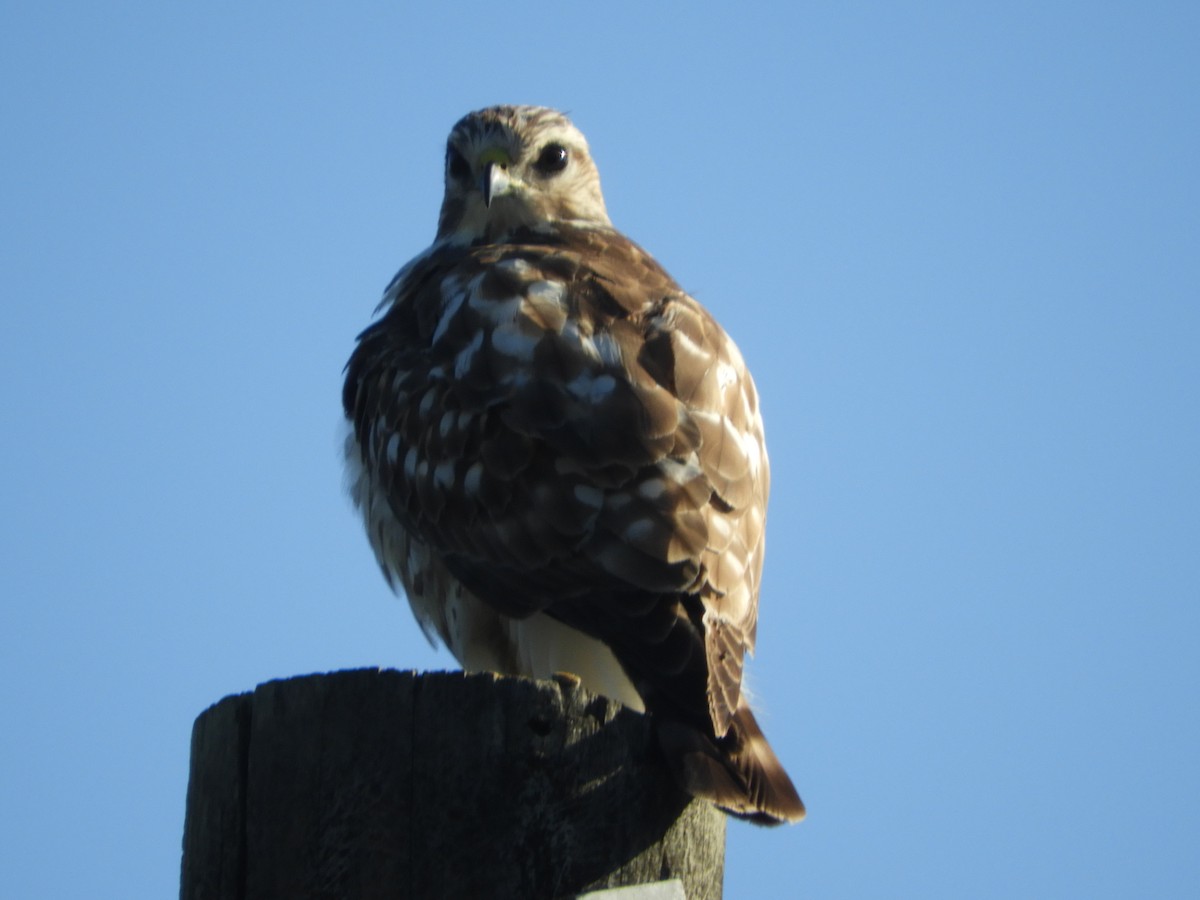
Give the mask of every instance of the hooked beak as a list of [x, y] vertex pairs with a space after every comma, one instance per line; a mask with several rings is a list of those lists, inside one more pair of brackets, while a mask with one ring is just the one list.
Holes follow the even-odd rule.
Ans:
[[510, 184], [507, 168], [496, 163], [487, 163], [484, 168], [481, 187], [485, 206], [490, 208], [493, 198], [503, 195], [507, 190]]
[[485, 205], [490, 208], [493, 199], [506, 193], [511, 184], [508, 168], [511, 159], [502, 150], [496, 149], [485, 154], [482, 160], [483, 166], [480, 187]]

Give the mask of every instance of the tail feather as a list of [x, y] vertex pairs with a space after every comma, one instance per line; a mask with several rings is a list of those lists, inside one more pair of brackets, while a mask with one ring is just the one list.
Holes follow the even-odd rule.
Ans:
[[762, 825], [774, 825], [803, 820], [805, 807], [789, 777], [771, 748], [748, 706], [742, 700], [732, 718], [729, 732], [722, 738], [716, 738], [680, 721], [659, 719], [658, 727], [659, 739], [664, 751], [675, 766], [682, 787], [691, 794], [708, 800], [731, 814]]

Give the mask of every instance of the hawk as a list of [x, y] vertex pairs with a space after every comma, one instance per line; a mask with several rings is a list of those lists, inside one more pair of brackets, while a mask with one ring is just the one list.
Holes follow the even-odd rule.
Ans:
[[446, 149], [444, 197], [433, 244], [398, 271], [347, 364], [343, 401], [350, 432], [345, 446], [349, 488], [387, 582], [405, 593], [426, 636], [443, 641], [465, 669], [542, 677], [572, 672], [589, 688], [654, 716], [660, 742], [683, 787], [735, 815], [765, 824], [800, 820], [804, 805], [760, 730], [742, 692], [743, 657], [755, 641], [769, 473], [756, 390], [739, 351], [717, 322], [644, 250], [612, 227], [586, 139], [562, 113], [537, 106], [496, 106], [468, 114], [453, 127]]

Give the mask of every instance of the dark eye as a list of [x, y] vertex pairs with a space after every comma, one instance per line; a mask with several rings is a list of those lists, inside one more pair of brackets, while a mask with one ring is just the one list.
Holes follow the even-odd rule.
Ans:
[[458, 181], [464, 181], [470, 178], [470, 167], [466, 160], [458, 150], [452, 146], [448, 146], [446, 156], [446, 168], [450, 177]]
[[568, 150], [560, 144], [548, 144], [541, 152], [535, 163], [535, 168], [542, 174], [547, 176], [556, 174], [564, 170], [568, 163]]

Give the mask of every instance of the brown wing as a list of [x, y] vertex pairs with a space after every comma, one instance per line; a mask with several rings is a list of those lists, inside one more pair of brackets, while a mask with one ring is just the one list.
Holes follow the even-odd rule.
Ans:
[[607, 642], [652, 708], [666, 707], [695, 724], [703, 717], [718, 737], [725, 734], [739, 703], [742, 657], [754, 640], [768, 474], [755, 389], [735, 347], [712, 318], [636, 245], [610, 230], [563, 228], [552, 239], [540, 234], [512, 244], [435, 250], [397, 277], [386, 314], [363, 334], [349, 365], [344, 401], [367, 466], [402, 524], [440, 555], [448, 569], [481, 599], [507, 615], [524, 616], [540, 609]]

